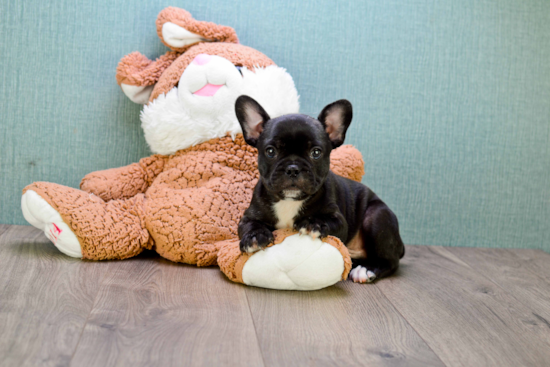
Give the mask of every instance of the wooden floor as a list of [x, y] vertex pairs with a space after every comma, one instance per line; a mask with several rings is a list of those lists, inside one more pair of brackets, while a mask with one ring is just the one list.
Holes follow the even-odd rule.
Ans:
[[65, 257], [37, 230], [31, 227], [0, 225], [0, 366], [65, 366], [181, 366], [185, 365], [228, 366], [380, 365], [403, 366], [550, 366], [550, 255], [538, 250], [510, 250], [409, 246], [398, 274], [373, 285], [361, 285], [346, 281], [324, 290], [312, 292], [274, 291], [230, 283], [217, 268], [199, 268], [169, 262], [150, 252], [130, 260], [107, 262], [88, 262]]

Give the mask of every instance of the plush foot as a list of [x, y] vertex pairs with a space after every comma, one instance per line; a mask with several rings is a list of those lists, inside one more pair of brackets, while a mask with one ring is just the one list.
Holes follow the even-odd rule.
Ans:
[[38, 195], [35, 191], [27, 190], [22, 197], [21, 205], [24, 217], [30, 224], [39, 229], [44, 231], [46, 235], [57, 248], [63, 253], [69, 256], [77, 258], [82, 258], [82, 252], [80, 244], [76, 236], [69, 227], [62, 219], [60, 215], [48, 202]]
[[348, 278], [352, 279], [355, 283], [369, 283], [373, 282], [376, 278], [376, 277], [375, 273], [362, 266], [358, 266], [351, 270], [351, 271]]
[[318, 239], [314, 239], [309, 236], [302, 236], [296, 234], [287, 237], [279, 244], [267, 248], [263, 251], [259, 251], [250, 256], [242, 269], [242, 279], [244, 284], [273, 289], [298, 290], [314, 290], [323, 288], [334, 284], [341, 280], [345, 266], [342, 254], [333, 246]]

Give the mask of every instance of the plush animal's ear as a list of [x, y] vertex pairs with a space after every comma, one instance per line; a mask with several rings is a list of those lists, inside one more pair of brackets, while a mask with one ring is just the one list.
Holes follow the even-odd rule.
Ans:
[[270, 118], [266, 111], [262, 107], [260, 104], [250, 97], [242, 94], [235, 102], [235, 112], [242, 129], [245, 141], [251, 146], [256, 147], [259, 137], [263, 130], [265, 124]]
[[344, 99], [328, 104], [322, 111], [318, 117], [318, 120], [323, 124], [334, 149], [343, 144], [346, 132], [351, 122], [353, 113], [352, 112], [352, 106], [350, 102]]
[[158, 16], [156, 21], [157, 29], [157, 33], [163, 43], [174, 51], [183, 52], [193, 45], [199, 42], [218, 42], [239, 43], [238, 38], [233, 28], [212, 23], [193, 19], [190, 13], [183, 9], [172, 7], [168, 7], [161, 11]]
[[186, 47], [190, 46], [199, 42], [204, 42], [209, 40], [197, 34], [193, 33], [182, 27], [174, 23], [170, 22], [165, 22], [162, 27], [162, 35], [161, 39], [172, 49], [182, 49]]
[[120, 86], [126, 96], [133, 102], [139, 104], [147, 104], [155, 85], [143, 86], [138, 86], [130, 85], [122, 83]]
[[149, 60], [147, 57], [138, 52], [134, 52], [122, 58], [117, 67], [116, 78], [117, 82], [129, 99], [136, 103], [143, 104], [147, 103], [154, 88], [155, 84], [164, 70], [169, 67], [172, 63], [179, 55], [175, 52], [169, 52], [154, 61]]

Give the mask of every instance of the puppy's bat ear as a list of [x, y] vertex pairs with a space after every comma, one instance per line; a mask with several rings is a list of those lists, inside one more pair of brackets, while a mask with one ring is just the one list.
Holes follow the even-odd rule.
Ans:
[[334, 149], [343, 144], [346, 132], [351, 122], [353, 114], [351, 104], [348, 100], [342, 99], [327, 105], [322, 111], [318, 117], [318, 120], [323, 124]]
[[260, 104], [250, 97], [242, 94], [235, 102], [235, 112], [242, 129], [245, 141], [251, 146], [256, 147], [259, 137], [263, 130], [265, 124], [270, 118], [266, 111], [262, 108]]

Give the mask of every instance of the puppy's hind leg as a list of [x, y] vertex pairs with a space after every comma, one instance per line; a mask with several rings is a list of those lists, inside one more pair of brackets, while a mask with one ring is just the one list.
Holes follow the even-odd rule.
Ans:
[[366, 258], [357, 259], [353, 259], [353, 269], [350, 275], [354, 282], [365, 283], [369, 283], [377, 279], [389, 276], [397, 270], [399, 263], [399, 259], [403, 257], [405, 251], [404, 246], [399, 233], [398, 221], [394, 213], [388, 208], [386, 204], [379, 200], [376, 200], [369, 203], [362, 224], [362, 235], [364, 249], [366, 253]]

